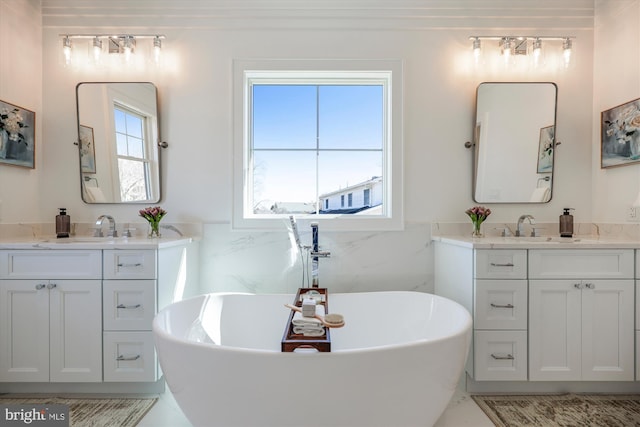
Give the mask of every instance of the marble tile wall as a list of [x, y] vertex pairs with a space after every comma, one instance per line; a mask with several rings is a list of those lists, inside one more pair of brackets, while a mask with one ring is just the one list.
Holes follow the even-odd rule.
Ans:
[[[403, 231], [365, 232], [332, 232], [320, 230], [320, 249], [332, 252], [329, 258], [321, 258], [319, 264], [320, 286], [329, 288], [331, 292], [348, 292], [394, 290], [406, 290], [433, 292], [433, 252], [431, 246], [431, 223], [407, 223]], [[283, 223], [282, 231], [259, 232], [231, 230], [230, 224], [204, 224], [201, 245], [201, 293], [226, 291], [260, 293], [293, 293], [302, 285], [303, 269], [306, 259], [291, 242], [287, 228]], [[302, 245], [310, 245], [310, 231], [299, 225]]]

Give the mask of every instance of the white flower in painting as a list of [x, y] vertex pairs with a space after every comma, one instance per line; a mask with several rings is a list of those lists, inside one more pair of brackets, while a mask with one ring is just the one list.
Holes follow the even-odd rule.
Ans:
[[0, 112], [0, 131], [6, 131], [11, 141], [22, 141], [27, 144], [23, 134], [21, 132], [22, 128], [28, 127], [24, 123], [24, 119], [18, 108], [11, 109], [7, 108], [3, 108]]

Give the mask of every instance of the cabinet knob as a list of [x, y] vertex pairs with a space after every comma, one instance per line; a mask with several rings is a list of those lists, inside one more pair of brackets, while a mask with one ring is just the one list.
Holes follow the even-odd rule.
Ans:
[[574, 286], [576, 289], [582, 289], [583, 287], [584, 286], [580, 283], [575, 283]]
[[585, 287], [592, 290], [595, 289], [595, 285], [592, 283], [587, 283], [586, 282]]
[[36, 290], [40, 290], [45, 288], [47, 286], [44, 284], [37, 284], [35, 287]]
[[51, 290], [52, 289], [56, 288], [57, 286], [57, 284], [53, 283], [47, 285], [47, 289]]

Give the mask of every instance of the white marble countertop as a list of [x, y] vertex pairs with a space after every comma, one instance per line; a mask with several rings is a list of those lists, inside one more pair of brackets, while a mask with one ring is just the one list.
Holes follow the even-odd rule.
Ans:
[[480, 249], [640, 249], [640, 241], [633, 239], [616, 238], [595, 236], [575, 236], [570, 238], [550, 236], [532, 237], [500, 237], [490, 236], [479, 238], [473, 238], [465, 236], [445, 235], [432, 237], [433, 241], [471, 248]]
[[94, 249], [98, 250], [103, 249], [118, 249], [122, 250], [131, 249], [154, 249], [163, 248], [181, 245], [197, 240], [192, 237], [171, 237], [149, 238], [145, 236], [139, 237], [119, 237], [115, 238], [105, 237], [77, 236], [66, 238], [56, 238], [56, 236], [43, 236], [41, 237], [14, 237], [0, 238], [0, 249], [50, 249], [54, 250], [67, 249]]

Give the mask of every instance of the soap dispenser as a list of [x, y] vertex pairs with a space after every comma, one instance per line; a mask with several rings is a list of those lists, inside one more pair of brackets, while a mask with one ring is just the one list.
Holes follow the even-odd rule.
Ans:
[[56, 230], [57, 238], [68, 238], [70, 234], [70, 216], [66, 214], [66, 208], [59, 208], [60, 212], [56, 217]]
[[573, 219], [573, 215], [570, 214], [570, 210], [573, 210], [573, 208], [564, 208], [564, 213], [559, 216], [559, 227], [560, 237], [573, 237], [573, 227], [574, 223]]

